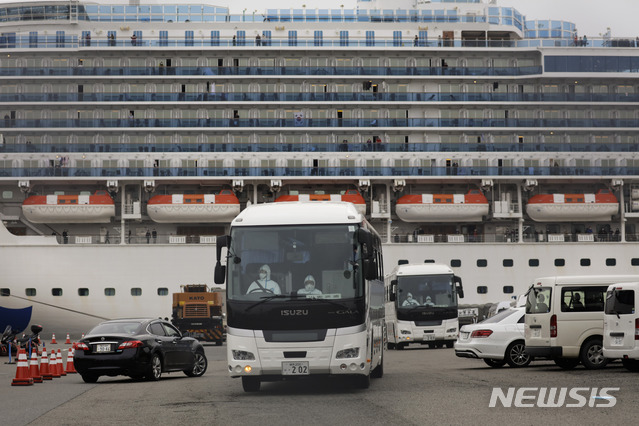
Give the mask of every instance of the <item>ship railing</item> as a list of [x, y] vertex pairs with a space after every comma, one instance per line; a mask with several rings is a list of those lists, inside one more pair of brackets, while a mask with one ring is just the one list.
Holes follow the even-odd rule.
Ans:
[[[465, 234], [425, 234], [405, 233], [400, 232], [394, 232], [391, 237], [391, 242], [398, 243], [450, 244], [463, 243], [517, 243], [520, 239], [516, 232], [497, 233]], [[621, 236], [616, 233], [603, 233], [597, 234], [575, 233], [550, 233], [546, 234], [534, 232], [536, 233], [526, 233], [522, 235], [522, 241], [526, 243], [582, 243], [621, 242]], [[639, 241], [639, 234], [632, 234], [626, 234], [626, 241]]]

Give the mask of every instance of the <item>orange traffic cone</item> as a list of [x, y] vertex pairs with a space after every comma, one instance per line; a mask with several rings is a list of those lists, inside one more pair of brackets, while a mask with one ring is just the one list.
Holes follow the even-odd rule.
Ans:
[[66, 376], [68, 374], [64, 371], [63, 362], [63, 361], [60, 348], [57, 352], [58, 373], [62, 376]]
[[65, 344], [71, 344], [70, 337], [69, 333], [67, 333], [66, 337]]
[[53, 333], [52, 336], [51, 344], [57, 344], [56, 337], [55, 338], [55, 333]]
[[36, 348], [35, 350], [35, 346], [32, 351], [32, 353], [30, 361], [30, 375], [33, 379], [34, 383], [41, 383], [43, 382], [43, 378], [40, 373]]
[[77, 373], [77, 372], [74, 367], [74, 350], [71, 348], [69, 348], [68, 354], [67, 358], [66, 373], [70, 374]]
[[29, 368], [26, 351], [22, 348], [20, 348], [18, 354], [18, 361], [17, 365], [16, 376], [12, 382], [12, 386], [22, 386], [33, 385], [33, 378], [30, 377], [29, 372]]
[[53, 376], [50, 371], [49, 366], [49, 362], [48, 357], [46, 352], [46, 348], [43, 348], [42, 353], [40, 367], [40, 373], [44, 381], [45, 380], [52, 380]]
[[58, 371], [57, 364], [57, 359], [56, 355], [55, 350], [53, 350], [50, 357], [49, 367], [53, 378], [57, 378], [61, 377]]

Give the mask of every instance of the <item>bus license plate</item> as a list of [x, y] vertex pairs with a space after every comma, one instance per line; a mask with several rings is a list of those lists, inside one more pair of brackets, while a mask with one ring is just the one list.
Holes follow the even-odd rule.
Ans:
[[96, 345], [96, 352], [98, 353], [102, 353], [111, 352], [111, 345], [109, 344], [100, 344]]
[[433, 334], [424, 334], [424, 340], [427, 341], [431, 341], [435, 340], [435, 335]]
[[309, 363], [306, 361], [302, 362], [282, 362], [282, 375], [310, 375], [309, 368]]

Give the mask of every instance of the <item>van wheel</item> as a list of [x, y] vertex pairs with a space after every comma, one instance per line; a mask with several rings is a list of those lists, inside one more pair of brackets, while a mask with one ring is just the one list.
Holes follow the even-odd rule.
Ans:
[[577, 358], [556, 358], [558, 359], [554, 359], [555, 364], [564, 370], [570, 370], [576, 367], [579, 363], [579, 359]]
[[522, 341], [515, 341], [509, 345], [506, 351], [505, 356], [506, 361], [509, 365], [511, 367], [517, 368], [524, 367], [530, 364], [531, 358], [525, 351], [525, 343]]
[[639, 372], [639, 360], [635, 359], [622, 359], [622, 363], [625, 368], [630, 371], [635, 372]]
[[586, 369], [600, 369], [606, 366], [609, 360], [604, 357], [603, 352], [603, 347], [601, 338], [594, 338], [589, 340], [582, 346], [580, 354], [580, 359], [582, 363]]
[[495, 359], [486, 358], [482, 360], [489, 366], [493, 368], [499, 368], [505, 365], [507, 361], [503, 360], [499, 360]]

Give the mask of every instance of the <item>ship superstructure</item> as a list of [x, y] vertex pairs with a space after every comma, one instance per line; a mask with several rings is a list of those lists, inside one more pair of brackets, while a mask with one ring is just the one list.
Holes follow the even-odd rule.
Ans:
[[[46, 296], [46, 302], [57, 306], [53, 288], [64, 289], [81, 303], [116, 288], [109, 274], [86, 283], [89, 271], [116, 265], [124, 277], [130, 269], [145, 276], [119, 280], [127, 297], [150, 292], [170, 308], [169, 294], [186, 282], [212, 283], [213, 236], [227, 232], [231, 214], [249, 204], [301, 199], [336, 200], [358, 192], [366, 204], [359, 206], [383, 238], [388, 271], [401, 258], [416, 262], [431, 260], [449, 265], [465, 280], [467, 303], [495, 302], [520, 295], [535, 276], [567, 273], [639, 273], [639, 256], [632, 255], [639, 233], [639, 133], [639, 51], [634, 40], [583, 36], [571, 21], [530, 20], [503, 1], [363, 1], [322, 9], [270, 9], [231, 15], [228, 8], [206, 3], [39, 1], [0, 4], [0, 214], [9, 233], [2, 233], [3, 262], [36, 264], [53, 239], [57, 256], [83, 271], [54, 285], [47, 270], [35, 271], [28, 286], [19, 270], [0, 278], [0, 306], [18, 306]], [[108, 193], [114, 211], [89, 205], [97, 191]], [[180, 280], [179, 259], [188, 255], [189, 279]], [[92, 220], [81, 213], [101, 209]]]

